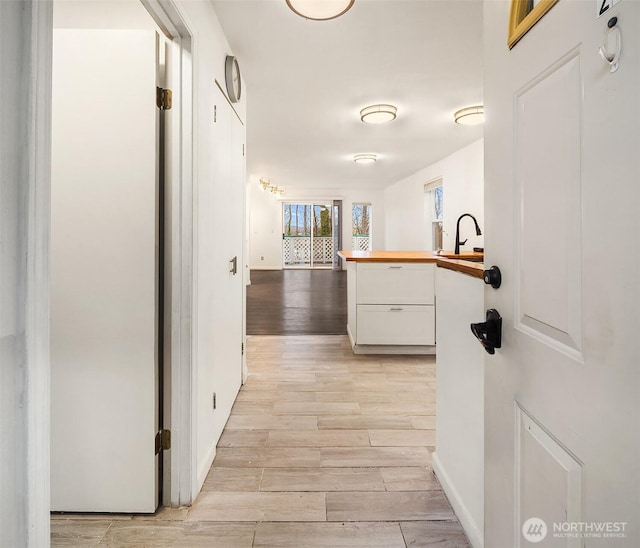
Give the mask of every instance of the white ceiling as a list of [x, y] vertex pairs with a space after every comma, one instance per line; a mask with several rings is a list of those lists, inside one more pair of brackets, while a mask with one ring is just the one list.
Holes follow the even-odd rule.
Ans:
[[[482, 103], [482, 0], [358, 0], [344, 16], [330, 21], [308, 21], [293, 13], [283, 0], [211, 0], [233, 51], [238, 59], [247, 89], [247, 171], [252, 177], [267, 176], [273, 183], [286, 188], [382, 188], [418, 171], [482, 136], [482, 128], [460, 126], [453, 123], [453, 112], [463, 107]], [[398, 108], [398, 118], [387, 125], [366, 125], [359, 120], [359, 109], [378, 102], [395, 104]], [[368, 166], [356, 165], [351, 157], [358, 152], [374, 152], [380, 157], [376, 164]]]

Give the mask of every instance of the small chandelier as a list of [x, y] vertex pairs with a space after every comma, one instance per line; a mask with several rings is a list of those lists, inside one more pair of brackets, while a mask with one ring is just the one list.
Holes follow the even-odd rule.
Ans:
[[263, 191], [268, 189], [271, 188], [270, 180], [262, 178], [259, 179], [259, 184], [261, 187]]
[[377, 104], [362, 109], [360, 112], [361, 121], [370, 124], [380, 124], [395, 120], [397, 113], [397, 107], [389, 104]]
[[306, 19], [319, 21], [330, 20], [339, 17], [348, 11], [353, 5], [355, 0], [286, 0], [288, 7], [296, 14]]
[[271, 185], [270, 180], [264, 178], [260, 178], [258, 182], [260, 186], [263, 191], [267, 190], [271, 193], [278, 196], [282, 196], [285, 192], [283, 188], [280, 188], [276, 185]]
[[484, 109], [483, 105], [473, 106], [464, 108], [455, 112], [454, 116], [454, 120], [457, 124], [464, 125], [478, 125], [484, 123]]

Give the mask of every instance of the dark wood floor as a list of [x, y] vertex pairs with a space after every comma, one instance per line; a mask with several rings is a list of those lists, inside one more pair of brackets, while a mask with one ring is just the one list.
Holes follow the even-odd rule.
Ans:
[[259, 270], [251, 270], [251, 285], [247, 287], [247, 335], [346, 335], [347, 311], [346, 282], [346, 271], [320, 270], [296, 270], [271, 271]]

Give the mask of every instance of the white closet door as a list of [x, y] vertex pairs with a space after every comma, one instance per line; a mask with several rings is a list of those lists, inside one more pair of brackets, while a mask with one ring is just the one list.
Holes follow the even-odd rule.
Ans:
[[203, 482], [215, 453], [216, 444], [228, 419], [242, 380], [243, 302], [243, 249], [242, 232], [244, 220], [243, 195], [245, 185], [243, 148], [244, 138], [244, 127], [221, 91], [213, 83], [211, 95], [214, 117], [209, 121], [211, 134], [209, 153], [211, 176], [200, 180], [198, 186], [197, 300], [197, 351], [198, 373], [197, 383], [198, 397], [198, 482]]
[[218, 248], [213, 275], [213, 306], [215, 311], [213, 335], [214, 345], [214, 388], [217, 395], [216, 410], [214, 414], [215, 440], [219, 439], [229, 416], [234, 402], [241, 385], [242, 375], [242, 331], [243, 311], [242, 307], [243, 275], [242, 235], [243, 217], [244, 165], [243, 153], [244, 127], [220, 90], [215, 86], [214, 93], [217, 115], [216, 121], [213, 125], [215, 148], [213, 156], [215, 162], [213, 184], [215, 194], [213, 228]]
[[157, 426], [157, 297], [156, 76], [156, 36], [153, 31], [123, 30], [63, 30], [54, 32], [53, 91], [51, 327], [52, 390], [51, 433], [52, 510], [94, 512], [153, 512], [157, 505], [157, 460], [154, 443]]

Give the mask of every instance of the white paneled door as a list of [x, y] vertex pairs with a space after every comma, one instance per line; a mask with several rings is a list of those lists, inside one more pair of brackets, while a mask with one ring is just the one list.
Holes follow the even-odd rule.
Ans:
[[[503, 286], [484, 290], [487, 308], [496, 308], [503, 317], [503, 347], [485, 358], [485, 547], [559, 546], [640, 547], [640, 508], [639, 307], [640, 268], [638, 259], [640, 155], [638, 90], [640, 86], [640, 2], [620, 1], [599, 19], [595, 1], [559, 1], [511, 51], [505, 44], [510, 1], [485, 1], [485, 101], [487, 117], [485, 144], [486, 263], [502, 269]], [[621, 28], [622, 52], [619, 68], [613, 73], [598, 52], [610, 31], [607, 23]], [[613, 34], [607, 47], [614, 48], [616, 41]]]
[[158, 502], [157, 461], [154, 441], [158, 423], [158, 233], [156, 153], [156, 35], [153, 31], [57, 29], [54, 34], [53, 89], [51, 278], [51, 507], [55, 511], [108, 512], [154, 512]]

